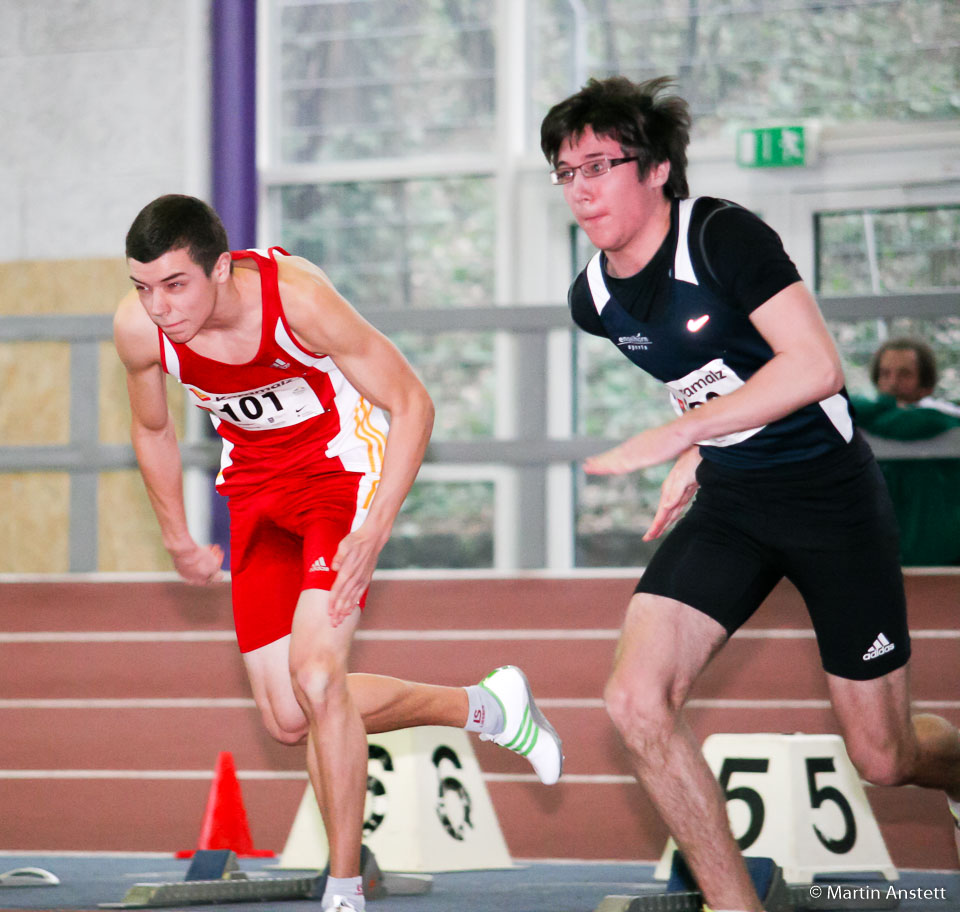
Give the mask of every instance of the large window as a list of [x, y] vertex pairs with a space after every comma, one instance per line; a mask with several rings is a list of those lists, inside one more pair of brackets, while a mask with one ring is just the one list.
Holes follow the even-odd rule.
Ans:
[[[570, 331], [563, 298], [571, 276], [592, 252], [576, 231], [538, 150], [539, 123], [546, 110], [592, 77], [621, 73], [635, 79], [672, 74], [694, 115], [691, 167], [694, 192], [728, 196], [769, 217], [821, 299], [896, 294], [957, 285], [960, 182], [949, 166], [932, 176], [912, 145], [916, 125], [943, 132], [960, 111], [960, 5], [950, 0], [403, 0], [262, 0], [261, 170], [263, 239], [315, 260], [353, 305], [387, 330], [426, 383], [438, 406], [434, 443], [381, 566], [549, 567], [641, 565], [656, 546], [640, 541], [656, 507], [665, 467], [619, 479], [585, 477], [578, 464], [585, 454], [670, 416], [665, 393], [604, 341]], [[734, 164], [737, 128], [815, 120], [829, 141], [817, 171], [746, 174]], [[960, 329], [951, 313], [912, 314], [904, 301], [903, 310], [881, 316], [826, 313], [841, 344], [853, 389], [862, 389], [868, 355], [884, 336], [909, 329], [957, 351]], [[903, 206], [848, 206], [832, 201], [831, 187], [902, 182], [917, 188]], [[960, 396], [956, 359], [944, 356], [944, 392]], [[903, 154], [876, 162], [895, 147]]]
[[471, 151], [488, 142], [494, 123], [494, 71], [493, 0], [402, 0], [273, 0], [272, 42], [276, 115], [270, 136], [280, 160], [286, 162], [335, 162], [360, 159]]
[[278, 217], [284, 245], [322, 265], [341, 293], [361, 309], [489, 305], [493, 296], [493, 217], [489, 178], [463, 177], [414, 180], [393, 180], [284, 186], [275, 191], [280, 208]]
[[[283, 246], [320, 264], [341, 293], [362, 312], [489, 306], [495, 297], [495, 214], [492, 161], [487, 152], [495, 130], [495, 0], [307, 0], [273, 0], [265, 17], [268, 100], [265, 137], [270, 230]], [[481, 469], [465, 467], [458, 471], [423, 471], [404, 507], [380, 566], [493, 566], [493, 520], [496, 479]], [[390, 333], [427, 385], [438, 408], [433, 440], [465, 440], [492, 436], [496, 421], [493, 332], [422, 333], [413, 319], [410, 331]]]
[[[873, 391], [868, 376], [871, 355], [885, 339], [906, 336], [927, 340], [937, 355], [940, 377], [937, 394], [960, 401], [960, 206], [949, 206], [851, 210], [819, 213], [816, 220], [818, 290], [823, 296], [908, 294], [947, 288], [956, 291], [942, 306], [943, 313], [912, 313], [909, 295], [905, 299], [900, 316], [829, 322], [847, 361], [849, 385], [854, 392], [871, 395]], [[829, 302], [824, 309], [830, 315]]]
[[960, 206], [941, 206], [934, 208], [911, 208], [823, 212], [817, 216], [818, 291], [830, 295], [919, 291], [936, 288], [960, 287]]
[[415, 485], [403, 506], [394, 528], [394, 533], [381, 554], [379, 566], [385, 569], [490, 567], [494, 560], [494, 533], [495, 485], [494, 480], [458, 481], [431, 480], [429, 469], [426, 476]]
[[952, 0], [718, 0], [647, 2], [632, 0], [529, 0], [533, 24], [531, 35], [534, 110], [530, 128], [535, 133], [540, 112], [589, 77], [623, 74], [639, 80], [667, 74], [677, 77], [682, 94], [691, 102], [697, 131], [704, 133], [721, 132], [732, 123], [775, 119], [822, 118], [837, 121], [923, 120], [957, 116], [957, 51], [960, 46], [960, 5]]

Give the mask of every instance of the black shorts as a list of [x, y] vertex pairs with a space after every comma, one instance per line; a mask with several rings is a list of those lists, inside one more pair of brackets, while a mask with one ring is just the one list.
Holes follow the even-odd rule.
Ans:
[[898, 557], [898, 531], [893, 508], [881, 474], [868, 445], [857, 434], [851, 443], [830, 454], [793, 465], [745, 471], [732, 469], [702, 460], [696, 475], [700, 486], [691, 508], [656, 550], [635, 591], [668, 597], [696, 608], [722, 624], [730, 636], [744, 624], [783, 576], [792, 582], [803, 596], [815, 631], [823, 667], [828, 673], [848, 679], [871, 680], [902, 666], [909, 660], [910, 648], [903, 580]]

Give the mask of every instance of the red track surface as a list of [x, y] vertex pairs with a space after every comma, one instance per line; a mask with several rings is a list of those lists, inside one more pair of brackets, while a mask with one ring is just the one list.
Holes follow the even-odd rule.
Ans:
[[[86, 704], [90, 700], [250, 698], [240, 656], [230, 641], [25, 642], [8, 634], [223, 631], [232, 628], [227, 585], [201, 591], [175, 583], [0, 583], [0, 771], [0, 850], [174, 851], [195, 845], [211, 779], [55, 778], [11, 771], [213, 771], [219, 750], [233, 753], [256, 846], [281, 851], [306, 784], [302, 779], [256, 779], [244, 774], [303, 770], [303, 748], [281, 748], [262, 732], [256, 710], [249, 706], [143, 708]], [[550, 790], [529, 781], [487, 782], [510, 851], [518, 858], [656, 859], [663, 849], [667, 833], [637, 785], [576, 778], [629, 775], [625, 756], [598, 701], [611, 662], [615, 639], [585, 633], [618, 629], [634, 582], [626, 579], [527, 579], [513, 580], [378, 581], [373, 587], [362, 630], [374, 637], [357, 641], [354, 668], [445, 684], [472, 683], [498, 664], [521, 665], [565, 741], [567, 780]], [[818, 703], [827, 697], [813, 638], [795, 635], [808, 627], [798, 595], [783, 585], [717, 659], [695, 691], [688, 718], [700, 737], [719, 731], [836, 731], [831, 711]], [[914, 644], [913, 682], [916, 701], [951, 701], [955, 706], [936, 710], [960, 724], [960, 638], [925, 634], [957, 627], [960, 574], [907, 576]], [[867, 792], [895, 863], [903, 867], [956, 868], [957, 859], [943, 796], [921, 789], [870, 788]], [[489, 744], [474, 742], [484, 772], [529, 774], [526, 762]], [[558, 639], [479, 638], [461, 632], [480, 630], [570, 630]], [[385, 631], [422, 631], [431, 639], [376, 639]], [[22, 705], [23, 700], [77, 700], [77, 705]], [[730, 708], [710, 704], [716, 699], [752, 702]], [[584, 707], [548, 703], [583, 699], [595, 701]], [[769, 705], [774, 700], [806, 701], [800, 706]]]

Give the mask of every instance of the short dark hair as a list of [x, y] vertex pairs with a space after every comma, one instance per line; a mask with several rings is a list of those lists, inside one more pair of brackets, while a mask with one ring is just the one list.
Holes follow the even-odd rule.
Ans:
[[193, 262], [202, 267], [206, 275], [210, 276], [219, 257], [230, 249], [227, 234], [220, 217], [208, 204], [192, 196], [169, 193], [154, 200], [142, 209], [133, 222], [126, 236], [126, 256], [143, 263], [149, 263], [170, 251], [185, 249]]
[[663, 76], [637, 84], [620, 75], [602, 80], [590, 79], [580, 91], [551, 108], [541, 125], [541, 149], [552, 166], [556, 168], [560, 147], [571, 137], [579, 139], [589, 126], [596, 135], [617, 139], [625, 153], [638, 155], [638, 172], [641, 179], [645, 178], [652, 167], [665, 161], [670, 162], [670, 176], [664, 188], [665, 197], [683, 199], [689, 195], [686, 173], [687, 162], [686, 149], [688, 144], [691, 119], [687, 102], [675, 94], [661, 94], [673, 85], [672, 77]]
[[932, 390], [936, 385], [938, 380], [938, 372], [935, 355], [932, 349], [926, 342], [915, 338], [901, 337], [888, 340], [879, 347], [873, 355], [870, 364], [870, 379], [876, 386], [879, 376], [880, 359], [885, 352], [891, 350], [907, 350], [916, 352], [918, 368], [918, 381], [920, 388]]

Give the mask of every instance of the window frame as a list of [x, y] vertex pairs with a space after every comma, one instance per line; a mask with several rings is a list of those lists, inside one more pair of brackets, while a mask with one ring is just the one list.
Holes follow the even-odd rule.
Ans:
[[[570, 217], [560, 189], [549, 184], [547, 164], [530, 144], [527, 95], [517, 87], [528, 86], [527, 3], [496, 0], [496, 129], [490, 149], [464, 154], [284, 165], [269, 137], [270, 92], [274, 71], [269, 38], [272, 3], [260, 2], [258, 105], [259, 237], [267, 241], [276, 235], [279, 214], [272, 206], [272, 189], [285, 184], [409, 179], [482, 174], [492, 177], [495, 188], [495, 293], [490, 306], [462, 311], [418, 310], [364, 314], [389, 335], [399, 317], [403, 328], [426, 333], [448, 324], [449, 328], [496, 328], [497, 399], [493, 438], [432, 443], [422, 476], [468, 481], [496, 479], [494, 570], [543, 569], [559, 571], [574, 569], [574, 473], [581, 458], [616, 442], [576, 436], [573, 421], [574, 401], [573, 332], [564, 303], [571, 270]], [[960, 204], [960, 124], [948, 122], [811, 125], [811, 167], [786, 169], [748, 169], [737, 166], [733, 136], [695, 138], [689, 150], [691, 187], [699, 194], [726, 197], [760, 213], [778, 231], [808, 286], [815, 288], [815, 213], [831, 209]], [[905, 306], [905, 295], [820, 300], [828, 319], [856, 319]], [[923, 306], [941, 313], [950, 292], [923, 297]]]

